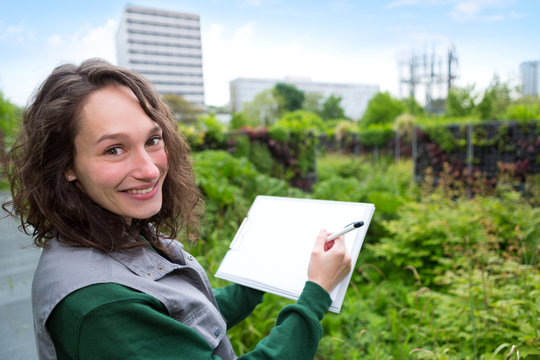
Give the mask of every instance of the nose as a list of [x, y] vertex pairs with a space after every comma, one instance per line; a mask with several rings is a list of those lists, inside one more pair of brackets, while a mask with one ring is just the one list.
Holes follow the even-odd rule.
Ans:
[[150, 153], [147, 152], [145, 148], [140, 150], [136, 151], [132, 159], [133, 163], [133, 176], [138, 179], [145, 180], [149, 181], [157, 179], [160, 175], [160, 171]]

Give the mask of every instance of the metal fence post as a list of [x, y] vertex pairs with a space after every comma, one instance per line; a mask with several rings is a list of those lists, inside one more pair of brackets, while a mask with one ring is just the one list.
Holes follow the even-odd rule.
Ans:
[[416, 182], [417, 181], [419, 180], [417, 174], [417, 165], [416, 163], [418, 154], [417, 153], [417, 127], [415, 126], [414, 125], [413, 130], [411, 136], [412, 155], [413, 169], [413, 178]]

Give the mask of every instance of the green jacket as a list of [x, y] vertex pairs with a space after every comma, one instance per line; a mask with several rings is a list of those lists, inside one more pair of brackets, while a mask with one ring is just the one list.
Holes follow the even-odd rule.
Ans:
[[[56, 348], [58, 359], [205, 359], [220, 359], [212, 354], [212, 347], [196, 331], [168, 316], [166, 308], [154, 297], [117, 284], [110, 283], [89, 286], [67, 296], [55, 309], [51, 315], [47, 324]], [[285, 306], [278, 315], [276, 324], [269, 334], [259, 342], [253, 350], [241, 356], [240, 359], [313, 359], [322, 335], [320, 321], [331, 303], [331, 299], [326, 291], [312, 281], [307, 283], [297, 303]], [[262, 300], [262, 292], [237, 285], [231, 285], [225, 288], [215, 289], [215, 296], [221, 311], [226, 319], [229, 328], [235, 325], [249, 314], [255, 305]]]

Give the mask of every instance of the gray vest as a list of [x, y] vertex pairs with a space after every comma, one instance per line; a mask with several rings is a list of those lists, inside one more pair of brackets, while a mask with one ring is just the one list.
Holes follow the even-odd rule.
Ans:
[[226, 333], [227, 325], [219, 310], [206, 274], [194, 257], [183, 250], [183, 246], [177, 240], [168, 244], [171, 262], [150, 249], [144, 247], [114, 252], [108, 255], [103, 252], [90, 248], [81, 248], [65, 245], [55, 240], [50, 240], [43, 251], [33, 280], [32, 295], [34, 326], [37, 346], [40, 359], [56, 359], [54, 344], [46, 327], [47, 319], [56, 305], [65, 297], [75, 291], [89, 285], [101, 283], [117, 283], [142, 292], [157, 298], [167, 309], [171, 317], [197, 331], [214, 348], [214, 354], [224, 359], [235, 359], [236, 357]]

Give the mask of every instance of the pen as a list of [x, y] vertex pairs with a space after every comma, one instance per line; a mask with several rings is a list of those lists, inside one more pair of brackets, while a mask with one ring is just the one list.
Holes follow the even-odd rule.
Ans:
[[327, 238], [326, 242], [328, 242], [334, 240], [340, 236], [345, 234], [364, 225], [364, 221], [358, 221], [350, 224], [346, 226], [341, 230], [337, 232], [334, 233]]

